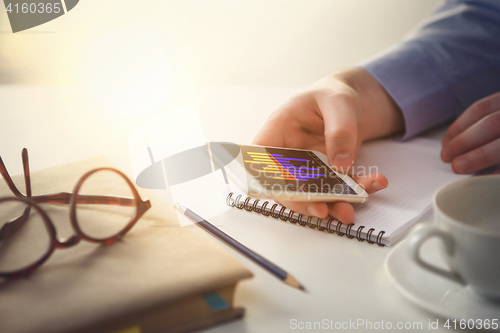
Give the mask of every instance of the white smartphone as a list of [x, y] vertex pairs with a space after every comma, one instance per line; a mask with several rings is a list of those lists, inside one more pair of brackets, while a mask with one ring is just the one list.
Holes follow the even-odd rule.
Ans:
[[322, 201], [326, 202], [341, 201], [356, 203], [361, 203], [367, 200], [368, 195], [363, 188], [356, 183], [353, 179], [346, 175], [338, 173], [330, 168], [325, 155], [317, 151], [248, 145], [236, 145], [231, 143], [209, 142], [211, 157], [216, 169], [220, 168], [231, 183], [236, 184], [241, 191], [251, 196], [259, 198], [269, 198], [279, 201]]

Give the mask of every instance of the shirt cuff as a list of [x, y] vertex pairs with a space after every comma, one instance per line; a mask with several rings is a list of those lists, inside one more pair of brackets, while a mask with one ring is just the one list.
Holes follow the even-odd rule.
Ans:
[[369, 72], [382, 86], [400, 108], [404, 117], [406, 128], [405, 132], [401, 139], [406, 140], [426, 130], [448, 122], [454, 119], [456, 111], [460, 106], [436, 63], [417, 42], [405, 42], [394, 47], [374, 58], [358, 65], [360, 67]]

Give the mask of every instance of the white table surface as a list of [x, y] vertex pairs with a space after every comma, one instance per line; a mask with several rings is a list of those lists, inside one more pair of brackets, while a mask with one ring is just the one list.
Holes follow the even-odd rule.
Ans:
[[[443, 327], [444, 320], [420, 308], [409, 301], [392, 286], [384, 270], [384, 261], [391, 249], [347, 239], [234, 209], [219, 216], [212, 221], [246, 245], [288, 270], [307, 288], [308, 293], [302, 293], [283, 284], [254, 264], [237, 255], [255, 275], [253, 279], [242, 282], [237, 289], [236, 304], [246, 308], [245, 319], [207, 330], [210, 332], [277, 332], [300, 331], [291, 327], [290, 323], [294, 318], [299, 322], [313, 322], [325, 319], [341, 322], [363, 320], [373, 322], [412, 323], [423, 322], [423, 331], [428, 331], [428, 322], [440, 320], [438, 332], [450, 331]], [[21, 148], [28, 148], [30, 155], [30, 167], [34, 170], [105, 153], [126, 172], [131, 172], [126, 138], [132, 129], [152, 115], [145, 112], [120, 116], [89, 103], [86, 94], [75, 88], [2, 86], [0, 90], [0, 154], [11, 174], [22, 173]], [[197, 105], [207, 140], [249, 143], [268, 115], [288, 97], [300, 90], [300, 87], [241, 87], [203, 89], [171, 102], [165, 109], [191, 104]], [[355, 331], [367, 331], [362, 326]]]

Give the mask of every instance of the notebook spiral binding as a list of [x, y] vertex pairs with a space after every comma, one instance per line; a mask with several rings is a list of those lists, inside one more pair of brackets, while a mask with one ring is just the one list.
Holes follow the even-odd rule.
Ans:
[[226, 204], [231, 207], [242, 209], [246, 211], [259, 213], [267, 217], [267, 216], [284, 221], [287, 221], [293, 224], [297, 224], [321, 231], [325, 230], [331, 234], [335, 233], [339, 236], [344, 236], [344, 235], [350, 239], [355, 238], [359, 241], [366, 241], [370, 244], [376, 244], [382, 247], [386, 246], [382, 242], [382, 238], [386, 231], [381, 231], [376, 235], [376, 240], [372, 240], [372, 236], [375, 231], [375, 228], [370, 228], [367, 233], [366, 239], [360, 237], [365, 226], [359, 226], [354, 232], [352, 231], [353, 223], [347, 225], [345, 232], [341, 232], [342, 222], [338, 221], [337, 225], [332, 229], [332, 223], [336, 220], [333, 218], [328, 219], [325, 226], [322, 225], [323, 219], [309, 216], [306, 222], [302, 220], [304, 214], [300, 214], [296, 217], [294, 217], [295, 211], [291, 210], [285, 215], [286, 207], [275, 203], [269, 209], [266, 209], [269, 204], [269, 201], [265, 201], [260, 208], [256, 205], [260, 202], [260, 199], [255, 199], [252, 205], [250, 203], [251, 197], [246, 197], [243, 201], [241, 194], [232, 199], [234, 193], [230, 192], [226, 198]]

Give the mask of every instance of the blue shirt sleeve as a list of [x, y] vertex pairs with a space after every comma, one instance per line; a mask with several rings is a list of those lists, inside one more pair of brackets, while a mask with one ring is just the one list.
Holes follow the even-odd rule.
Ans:
[[360, 65], [377, 79], [401, 109], [405, 119], [406, 131], [402, 139], [407, 139], [427, 129], [452, 121], [474, 102], [493, 93], [500, 91], [500, 0], [448, 0], [436, 9], [420, 27], [404, 41]]

